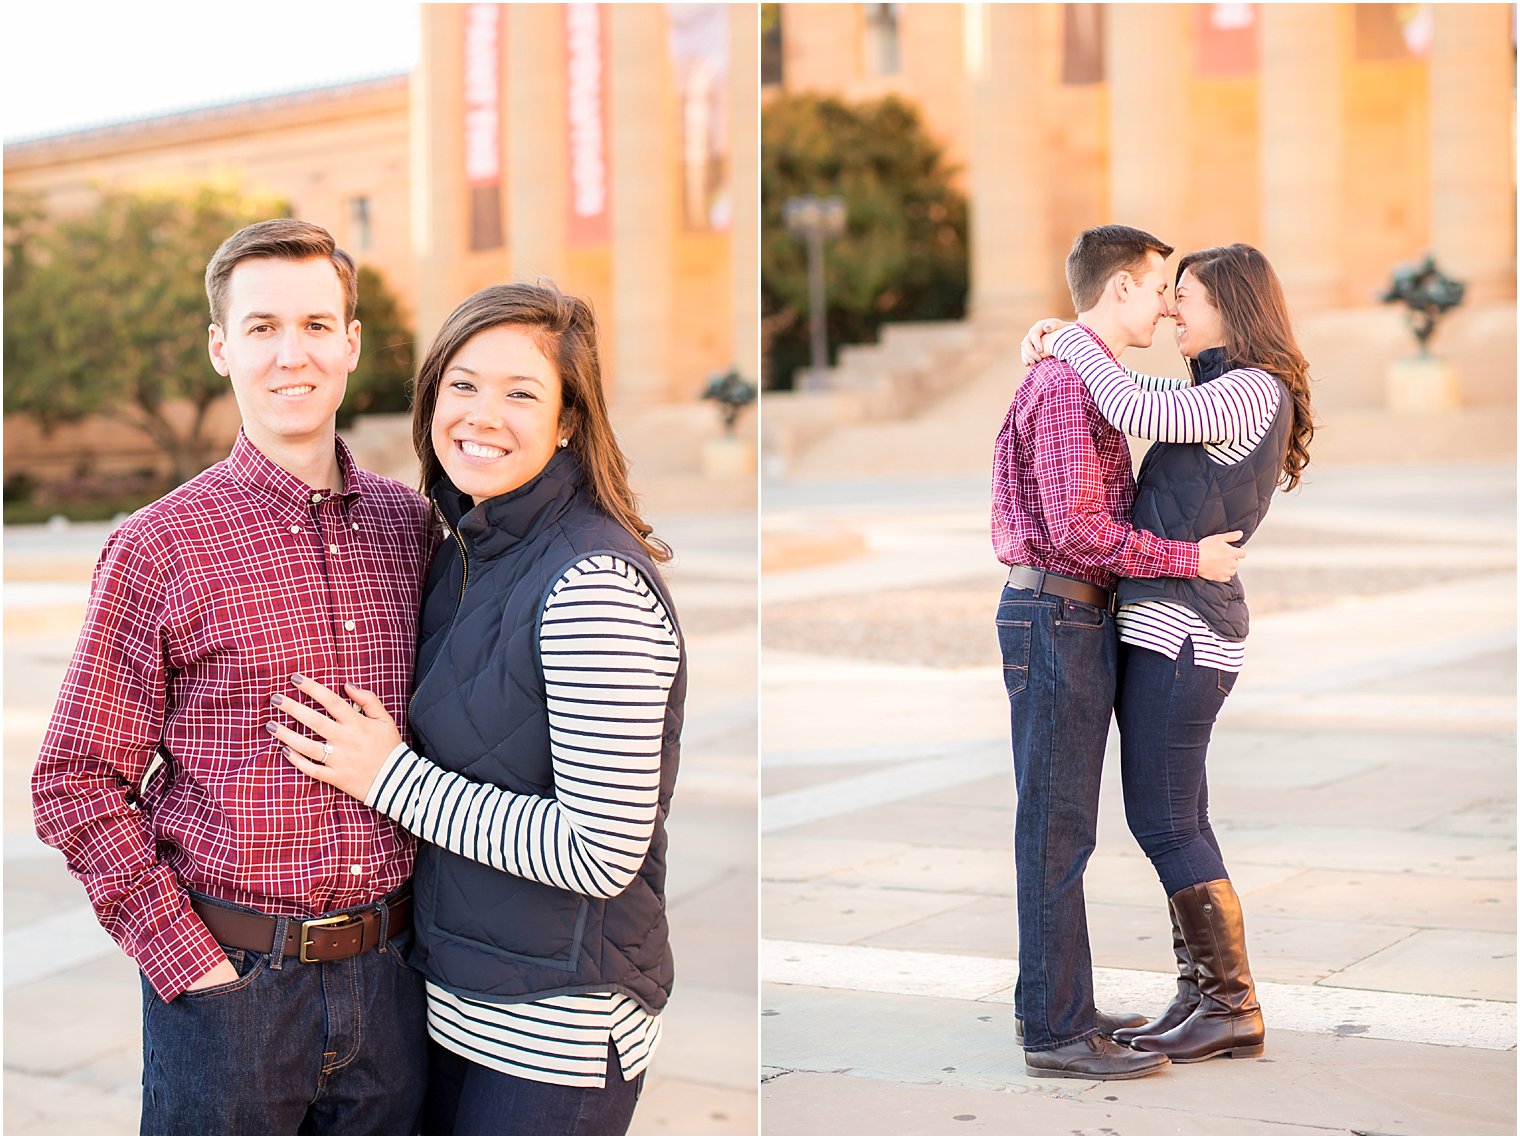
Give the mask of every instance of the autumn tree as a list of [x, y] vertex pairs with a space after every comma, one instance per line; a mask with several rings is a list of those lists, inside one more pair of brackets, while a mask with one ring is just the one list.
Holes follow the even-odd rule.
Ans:
[[414, 332], [402, 314], [400, 302], [377, 270], [360, 264], [357, 278], [359, 297], [357, 316], [361, 324], [361, 351], [359, 365], [349, 378], [347, 392], [338, 414], [339, 424], [346, 426], [355, 415], [406, 412], [410, 407], [410, 384], [413, 373], [415, 350]]
[[[97, 413], [142, 431], [164, 451], [176, 482], [192, 477], [218, 456], [222, 444], [207, 437], [208, 412], [228, 391], [228, 382], [213, 370], [207, 352], [208, 307], [203, 284], [205, 264], [226, 236], [253, 222], [290, 213], [283, 202], [247, 197], [227, 188], [204, 186], [185, 190], [108, 191], [89, 214], [55, 220], [44, 217], [31, 200], [8, 200], [5, 216], [4, 410], [34, 415], [46, 431]], [[364, 343], [378, 349], [350, 381], [349, 412], [364, 410], [367, 385], [386, 395], [403, 388], [411, 363], [411, 334], [400, 318], [398, 307], [375, 273], [364, 270], [360, 320], [373, 312], [376, 326], [364, 328]]]

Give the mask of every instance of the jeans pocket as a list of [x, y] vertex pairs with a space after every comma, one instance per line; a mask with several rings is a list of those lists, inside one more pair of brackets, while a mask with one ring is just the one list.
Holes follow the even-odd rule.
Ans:
[[195, 1002], [241, 991], [246, 988], [267, 968], [270, 961], [270, 954], [251, 951], [235, 947], [221, 946], [238, 975], [236, 980], [193, 991], [187, 990], [181, 993], [180, 998]]
[[386, 944], [386, 956], [390, 958], [393, 964], [410, 971], [411, 967], [407, 961], [407, 956], [411, 949], [415, 939], [413, 930], [409, 928], [388, 938]]
[[1106, 614], [1105, 610], [1089, 604], [1069, 599], [1062, 599], [1059, 623], [1085, 628], [1101, 628]]
[[1230, 694], [1236, 682], [1239, 673], [1224, 670], [1216, 670], [1217, 674], [1217, 683], [1219, 692], [1227, 697]]
[[1028, 683], [1032, 636], [1032, 621], [1005, 620], [1000, 618], [997, 622], [997, 632], [1002, 658], [1006, 694], [1011, 697], [1024, 691]]

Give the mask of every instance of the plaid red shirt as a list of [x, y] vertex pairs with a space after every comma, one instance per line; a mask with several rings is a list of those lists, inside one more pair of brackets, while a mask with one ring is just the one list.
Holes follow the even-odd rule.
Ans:
[[1129, 525], [1135, 490], [1128, 441], [1103, 418], [1077, 371], [1053, 356], [1033, 364], [1015, 395], [996, 441], [992, 477], [991, 535], [996, 556], [1006, 565], [1027, 565], [1112, 589], [1120, 577], [1194, 577], [1198, 569], [1198, 545], [1162, 538]]
[[[416, 841], [392, 821], [290, 766], [263, 725], [276, 716], [269, 696], [299, 699], [288, 678], [297, 671], [336, 689], [346, 680], [374, 690], [405, 731], [420, 590], [429, 550], [428, 505], [409, 489], [358, 468], [342, 440], [336, 444], [345, 493], [317, 492], [267, 459], [241, 431], [229, 457], [136, 514], [112, 531], [95, 570], [85, 623], [60, 693], [32, 780], [37, 834], [64, 853], [71, 873], [83, 881], [101, 924], [137, 963], [162, 998], [169, 1001], [225, 957], [189, 904], [186, 889], [272, 914], [302, 917], [373, 902], [410, 876]], [[143, 784], [150, 762], [161, 749], [166, 762]]]

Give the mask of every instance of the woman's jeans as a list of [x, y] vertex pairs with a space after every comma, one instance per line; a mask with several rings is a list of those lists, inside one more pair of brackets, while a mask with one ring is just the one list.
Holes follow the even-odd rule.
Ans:
[[1120, 646], [1120, 684], [1116, 710], [1121, 736], [1121, 769], [1125, 808], [1130, 830], [1155, 867], [1168, 898], [1194, 884], [1228, 878], [1209, 820], [1205, 760], [1214, 722], [1237, 674], [1194, 664], [1192, 641], [1186, 640], [1176, 661], [1150, 650], [1125, 644]]
[[1103, 609], [1052, 595], [1005, 586], [999, 603], [997, 626], [1010, 712], [1017, 795], [1015, 838], [1019, 956], [1015, 1011], [1023, 1022], [1025, 1051], [1045, 1051], [1084, 1039], [1095, 1032], [1092, 972], [1082, 877], [1096, 841], [1099, 784], [1116, 688], [1117, 641], [1113, 617]]
[[147, 1135], [415, 1134], [422, 1104], [427, 1061], [425, 992], [422, 976], [405, 964], [402, 952], [411, 941], [409, 931], [389, 941], [386, 953], [372, 951], [333, 963], [305, 964], [286, 956], [227, 948], [239, 980], [162, 1001], [144, 978], [142, 982], [144, 1058], [141, 1133]]
[[429, 1087], [423, 1121], [423, 1135], [625, 1135], [644, 1083], [644, 1073], [625, 1082], [616, 1048], [609, 1042], [606, 1081], [604, 1088], [562, 1086], [510, 1075], [480, 1065], [430, 1041]]

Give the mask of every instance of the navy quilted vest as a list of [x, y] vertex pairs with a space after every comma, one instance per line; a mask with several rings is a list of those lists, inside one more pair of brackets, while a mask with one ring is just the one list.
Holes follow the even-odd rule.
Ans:
[[[1142, 460], [1132, 518], [1134, 526], [1170, 539], [1196, 542], [1211, 535], [1240, 529], [1244, 535], [1235, 545], [1248, 541], [1268, 509], [1282, 471], [1293, 420], [1293, 402], [1281, 380], [1278, 410], [1266, 435], [1246, 459], [1227, 467], [1211, 461], [1200, 443], [1154, 443]], [[1118, 587], [1118, 604], [1149, 600], [1173, 601], [1191, 608], [1220, 636], [1234, 641], [1246, 638], [1250, 620], [1239, 576], [1226, 583], [1190, 578], [1122, 579]], [[1196, 383], [1212, 381], [1230, 370], [1221, 348], [1202, 352], [1193, 370]]]
[[[546, 699], [539, 650], [539, 627], [547, 595], [564, 571], [591, 553], [613, 553], [638, 567], [675, 621], [675, 611], [659, 573], [636, 539], [598, 507], [582, 485], [582, 471], [574, 455], [561, 450], [538, 476], [517, 490], [472, 507], [445, 477], [434, 489], [434, 502], [449, 531], [430, 569], [421, 613], [411, 721], [417, 751], [444, 768], [523, 794], [551, 796], [554, 788]], [[686, 679], [685, 643], [664, 720], [659, 803], [651, 846], [636, 879], [614, 899], [590, 898], [518, 877], [423, 843], [415, 869], [416, 943], [412, 961], [427, 978], [451, 991], [487, 1001], [511, 1003], [568, 993], [625, 992], [653, 1013], [665, 1006], [674, 976], [665, 910], [666, 818], [677, 771]]]

